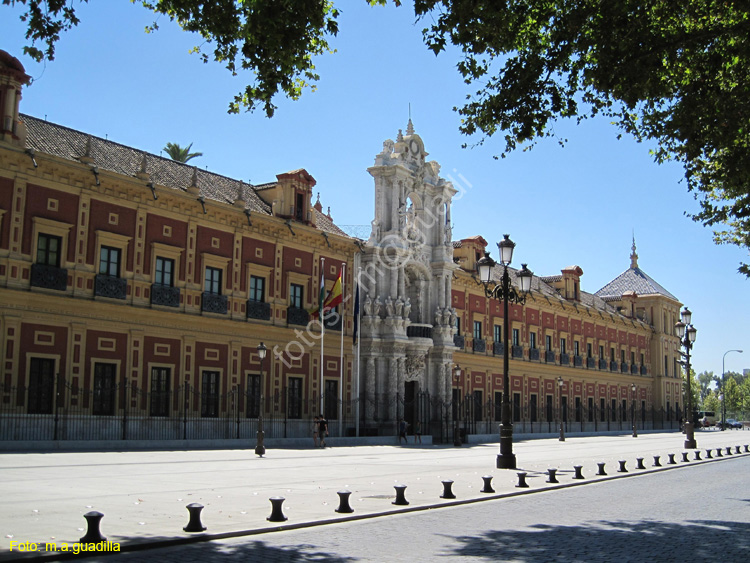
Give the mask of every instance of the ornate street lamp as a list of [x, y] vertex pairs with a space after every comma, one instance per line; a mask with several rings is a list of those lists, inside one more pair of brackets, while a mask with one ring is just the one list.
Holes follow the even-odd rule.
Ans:
[[264, 398], [263, 395], [263, 366], [267, 351], [267, 349], [263, 342], [258, 345], [257, 349], [260, 362], [260, 400], [258, 420], [258, 429], [256, 435], [256, 441], [255, 454], [261, 457], [265, 454], [264, 440], [263, 419]]
[[[722, 361], [722, 381], [721, 385], [722, 391], [722, 396], [724, 396], [725, 388], [725, 358], [728, 353], [733, 352], [743, 353], [743, 350], [729, 350], [724, 353]], [[724, 431], [726, 424], [726, 411], [724, 399], [722, 397], [722, 425], [721, 430]]]
[[519, 283], [519, 289], [514, 288], [511, 284], [508, 266], [511, 262], [515, 245], [506, 234], [501, 242], [497, 244], [500, 255], [500, 263], [503, 267], [502, 281], [498, 284], [492, 280], [493, 267], [498, 264], [490, 256], [488, 252], [477, 263], [476, 267], [487, 298], [494, 298], [503, 302], [504, 321], [503, 340], [503, 387], [500, 432], [500, 452], [497, 458], [497, 468], [506, 469], [516, 469], [516, 457], [512, 450], [513, 430], [510, 418], [510, 406], [509, 397], [510, 393], [509, 374], [509, 333], [510, 329], [508, 303], [525, 304], [526, 296], [530, 290], [533, 274], [523, 263], [521, 269], [516, 273]]
[[631, 383], [632, 399], [631, 411], [632, 417], [632, 435], [635, 439], [637, 437], [636, 420], [635, 406], [636, 400], [636, 387], [635, 383]]
[[692, 314], [686, 306], [681, 313], [681, 323], [679, 320], [675, 325], [675, 332], [685, 350], [684, 355], [687, 380], [687, 413], [685, 425], [686, 439], [684, 445], [685, 449], [693, 449], [697, 448], [697, 443], [695, 439], [694, 431], [693, 412], [691, 382], [690, 351], [696, 339], [697, 329], [691, 324]]
[[562, 403], [562, 393], [564, 382], [562, 376], [559, 376], [557, 380], [558, 384], [559, 392], [559, 414], [560, 421], [559, 432], [559, 441], [563, 442], [565, 441], [564, 428], [563, 418]]
[[[461, 401], [460, 400], [460, 391], [457, 395], [459, 398], [455, 405], [454, 428], [454, 446], [460, 447], [462, 444], [459, 425]], [[459, 365], [455, 365], [453, 372], [454, 378], [460, 390], [461, 373], [461, 369]]]

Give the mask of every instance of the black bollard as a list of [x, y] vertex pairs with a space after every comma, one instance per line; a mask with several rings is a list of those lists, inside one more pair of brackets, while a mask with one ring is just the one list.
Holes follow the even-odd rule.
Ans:
[[515, 486], [518, 488], [527, 488], [530, 486], [526, 483], [526, 479], [527, 473], [525, 472], [519, 472], [517, 473], [518, 479], [518, 484]]
[[189, 513], [189, 523], [182, 529], [186, 532], [201, 532], [207, 529], [202, 525], [201, 518], [201, 512], [204, 506], [198, 503], [191, 503], [186, 506]]
[[688, 453], [689, 452], [682, 452], [682, 462], [689, 462]]
[[711, 449], [707, 449], [706, 452], [706, 458], [709, 459], [713, 459], [712, 452], [712, 450]]
[[396, 485], [394, 487], [396, 491], [396, 500], [391, 504], [398, 505], [409, 505], [409, 502], [405, 498], [405, 493], [406, 485]]
[[731, 448], [732, 447], [728, 446], [726, 448], [726, 454], [728, 455], [732, 455]]
[[636, 458], [637, 463], [636, 465], [636, 469], [646, 469], [643, 463], [643, 458]]
[[354, 512], [349, 502], [349, 496], [351, 495], [351, 491], [345, 491], [347, 490], [337, 492], [339, 499], [339, 507], [334, 512], [341, 513], [350, 513]]
[[272, 505], [272, 511], [271, 515], [267, 519], [268, 521], [273, 522], [282, 522], [288, 520], [288, 518], [284, 516], [282, 509], [282, 505], [285, 499], [284, 497], [271, 497], [269, 499]]
[[492, 476], [488, 475], [489, 476], [484, 476], [482, 477], [484, 484], [484, 488], [480, 491], [483, 493], [493, 493], [496, 491], [491, 487]]
[[717, 448], [716, 453], [717, 457], [723, 457], [722, 451], [721, 448]]
[[574, 467], [575, 475], [573, 479], [583, 480], [584, 478], [582, 474], [582, 466], [578, 465], [577, 465], [575, 466]]
[[669, 455], [668, 453], [669, 460], [668, 464], [676, 464], [675, 458], [675, 454], [674, 453], [670, 453]]
[[597, 463], [598, 467], [598, 471], [597, 475], [602, 476], [607, 475], [607, 473], [605, 471], [605, 463], [603, 462], [599, 462], [601, 463]]
[[696, 461], [700, 461], [702, 459], [701, 457], [701, 453], [699, 450], [695, 450], [694, 453], [694, 458]]
[[654, 457], [654, 461], [653, 466], [658, 467], [662, 466], [660, 462], [660, 456], [656, 455], [658, 456], [652, 456]]
[[559, 482], [556, 477], [556, 470], [555, 468], [552, 468], [548, 469], [548, 478], [547, 482], [550, 483], [559, 483]]
[[741, 448], [738, 444], [736, 447], [735, 445], [735, 453], [740, 454], [741, 452]]
[[748, 444], [744, 445], [744, 452], [750, 453], [750, 449]]
[[103, 513], [96, 511], [91, 511], [83, 515], [87, 522], [87, 531], [85, 535], [78, 540], [82, 544], [106, 542], [106, 537], [102, 536], [100, 529], [100, 522], [103, 516]]
[[618, 472], [628, 472], [626, 468], [626, 461], [624, 460], [619, 460], [619, 467]]
[[451, 480], [442, 480], [443, 488], [443, 493], [440, 498], [451, 499], [455, 499], [456, 497], [452, 491], [452, 486], [454, 482]]

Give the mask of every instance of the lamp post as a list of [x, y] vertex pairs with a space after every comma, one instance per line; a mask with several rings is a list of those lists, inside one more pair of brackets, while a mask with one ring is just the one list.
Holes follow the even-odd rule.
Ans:
[[[458, 400], [455, 405], [454, 428], [454, 446], [458, 447], [462, 446], [459, 424], [460, 424], [460, 410], [461, 404], [460, 395], [460, 391], [457, 396]], [[455, 365], [453, 372], [457, 385], [460, 390], [461, 375], [461, 369], [459, 365]]]
[[[719, 394], [719, 400], [721, 401], [722, 405], [722, 411], [724, 411], [723, 407], [724, 403], [724, 395], [723, 388], [722, 390]], [[722, 420], [721, 425], [721, 429], [723, 432], [725, 424], [725, 420]]]
[[631, 383], [632, 399], [631, 409], [632, 427], [632, 435], [635, 439], [637, 437], [636, 420], [635, 410], [636, 396], [636, 387], [635, 383]]
[[256, 435], [256, 441], [255, 454], [261, 457], [265, 454], [264, 440], [263, 419], [263, 365], [266, 355], [267, 349], [263, 342], [258, 345], [257, 349], [260, 362], [260, 400], [258, 420], [258, 429]]
[[512, 448], [513, 430], [510, 418], [510, 408], [509, 397], [510, 393], [509, 374], [509, 332], [510, 328], [508, 306], [509, 301], [519, 304], [525, 304], [526, 296], [530, 290], [533, 273], [523, 264], [517, 275], [519, 282], [519, 292], [512, 286], [508, 269], [511, 262], [515, 245], [506, 233], [503, 240], [497, 244], [500, 256], [500, 263], [503, 268], [502, 278], [499, 284], [492, 280], [493, 267], [498, 264], [486, 252], [484, 257], [477, 262], [477, 270], [487, 298], [494, 298], [503, 302], [504, 323], [503, 334], [503, 387], [500, 432], [500, 452], [497, 458], [496, 467], [502, 469], [516, 469], [516, 458]]
[[690, 351], [696, 339], [697, 329], [691, 324], [692, 314], [686, 306], [681, 313], [681, 323], [679, 320], [675, 325], [675, 332], [685, 350], [685, 364], [687, 380], [687, 413], [685, 427], [686, 439], [684, 445], [686, 449], [693, 449], [697, 448], [697, 443], [695, 439], [694, 430], [692, 398], [691, 382]]
[[558, 384], [559, 392], [559, 411], [560, 415], [559, 416], [560, 420], [559, 431], [559, 441], [563, 442], [565, 441], [564, 428], [562, 406], [562, 391], [564, 383], [563, 379], [560, 375], [557, 380]]
[[743, 353], [743, 350], [736, 349], [734, 350], [729, 350], [724, 353], [722, 360], [722, 394], [724, 398], [722, 398], [722, 425], [721, 430], [724, 431], [726, 424], [726, 411], [724, 399], [726, 396], [725, 391], [725, 358], [728, 353], [733, 352]]

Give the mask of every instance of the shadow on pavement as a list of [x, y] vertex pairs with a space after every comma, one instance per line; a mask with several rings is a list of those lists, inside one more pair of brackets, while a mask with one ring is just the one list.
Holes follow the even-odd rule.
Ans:
[[636, 522], [614, 521], [595, 521], [586, 526], [561, 526], [541, 525], [533, 526], [531, 530], [490, 531], [481, 535], [457, 537], [456, 541], [461, 544], [445, 556], [470, 557], [501, 561], [516, 561], [530, 563], [545, 563], [559, 561], [611, 561], [646, 560], [683, 562], [688, 561], [711, 561], [718, 558], [727, 561], [748, 561], [750, 557], [750, 523], [729, 521], [713, 521], [693, 520], [685, 524], [646, 520]]

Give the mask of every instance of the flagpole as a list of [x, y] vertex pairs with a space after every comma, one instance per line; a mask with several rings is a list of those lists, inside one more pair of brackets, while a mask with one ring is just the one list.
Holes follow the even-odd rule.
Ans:
[[[345, 304], [343, 301], [341, 304], [341, 313], [340, 317], [341, 321], [341, 332], [340, 355], [340, 371], [339, 394], [339, 410], [338, 414], [339, 418], [339, 436], [342, 436], [343, 403], [344, 371], [344, 355], [343, 351], [344, 347], [345, 318], [344, 314]], [[345, 295], [346, 262], [342, 264], [340, 275], [341, 277], [341, 296]]]
[[[356, 363], [356, 368], [357, 370], [355, 384], [355, 401], [356, 408], [355, 431], [355, 436], [359, 438], [360, 410], [360, 349], [361, 337], [359, 334], [357, 338]], [[358, 306], [356, 309], [355, 314], [359, 317], [360, 290], [361, 276], [361, 266], [359, 266], [358, 271], [356, 289], [356, 302]], [[354, 321], [358, 331], [362, 329], [359, 326], [360, 319], [358, 318]]]
[[319, 306], [319, 313], [318, 317], [321, 325], [321, 346], [320, 355], [319, 378], [319, 383], [320, 403], [319, 414], [323, 416], [324, 410], [324, 390], [323, 386], [324, 382], [323, 377], [324, 347], [325, 325], [324, 327], [323, 304], [321, 295], [324, 295], [324, 280], [325, 258], [321, 256], [321, 272], [318, 304]]

